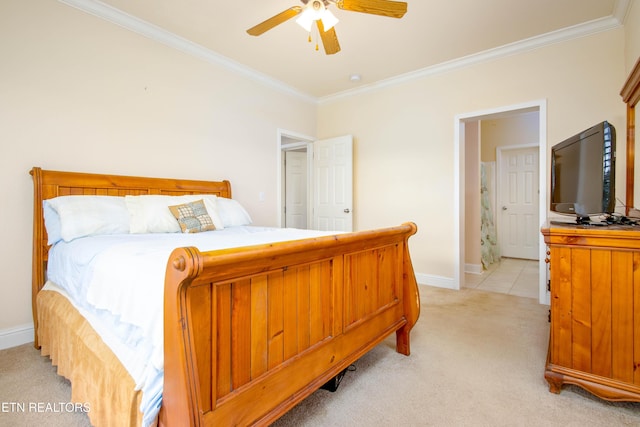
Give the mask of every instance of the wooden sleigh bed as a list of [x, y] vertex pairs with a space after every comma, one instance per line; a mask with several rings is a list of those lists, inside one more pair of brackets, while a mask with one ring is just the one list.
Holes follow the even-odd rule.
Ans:
[[[418, 319], [420, 306], [418, 289], [408, 250], [408, 238], [417, 232], [415, 224], [407, 223], [397, 227], [201, 253], [196, 247], [176, 248], [167, 261], [164, 288], [164, 383], [161, 408], [157, 421], [161, 426], [268, 425], [342, 371], [395, 331], [397, 352], [410, 354], [410, 331]], [[211, 194], [231, 198], [230, 183], [49, 171], [34, 167], [31, 171], [34, 184], [33, 272], [33, 314], [36, 333], [34, 344], [58, 366], [58, 373], [70, 379], [72, 386], [72, 401], [88, 403], [91, 422], [95, 425], [139, 425], [142, 417], [138, 409], [141, 397], [127, 373], [69, 302], [53, 291], [44, 291], [49, 248], [43, 213], [43, 200], [65, 195], [76, 195]]]

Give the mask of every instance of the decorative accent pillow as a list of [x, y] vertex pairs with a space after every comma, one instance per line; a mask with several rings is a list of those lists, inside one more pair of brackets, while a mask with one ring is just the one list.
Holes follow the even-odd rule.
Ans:
[[222, 197], [217, 197], [217, 203], [218, 213], [222, 222], [225, 227], [249, 225], [253, 222], [249, 214], [241, 204], [235, 200]]
[[48, 243], [53, 244], [60, 240], [68, 242], [74, 239], [93, 235], [129, 233], [129, 214], [123, 197], [111, 196], [72, 195], [57, 197], [43, 201], [45, 224], [47, 229]]
[[217, 211], [217, 196], [213, 195], [202, 194], [200, 195], [190, 195], [178, 196], [156, 195], [125, 196], [126, 205], [130, 215], [130, 233], [171, 233], [180, 232], [181, 228], [176, 219], [168, 207], [191, 202], [198, 200], [203, 200], [209, 215], [216, 229], [220, 229], [224, 228], [223, 222], [219, 217]]
[[203, 200], [195, 201], [179, 205], [169, 206], [169, 209], [173, 215], [177, 220], [182, 232], [185, 233], [196, 233], [205, 231], [216, 230], [215, 226], [210, 216], [209, 216]]

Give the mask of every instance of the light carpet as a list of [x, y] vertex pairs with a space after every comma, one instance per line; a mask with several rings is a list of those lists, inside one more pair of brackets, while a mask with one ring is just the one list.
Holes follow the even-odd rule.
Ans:
[[[318, 390], [275, 423], [273, 427], [308, 426], [619, 426], [640, 426], [640, 404], [625, 402], [612, 403], [599, 399], [577, 387], [567, 385], [559, 395], [550, 393], [543, 374], [548, 342], [548, 307], [537, 303], [534, 299], [470, 289], [455, 291], [422, 286], [421, 291], [421, 316], [411, 335], [411, 355], [407, 357], [396, 353], [393, 335], [356, 362], [356, 371], [347, 372], [336, 392]], [[6, 411], [8, 403], [68, 403], [70, 398], [70, 384], [57, 375], [48, 358], [42, 356], [29, 344], [0, 352], [0, 426], [88, 426], [87, 416], [80, 412], [34, 412]]]

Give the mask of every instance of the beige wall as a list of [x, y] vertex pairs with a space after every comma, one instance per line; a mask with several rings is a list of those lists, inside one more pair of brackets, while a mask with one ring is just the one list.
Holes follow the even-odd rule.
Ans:
[[538, 144], [540, 140], [539, 123], [539, 111], [531, 112], [517, 114], [501, 118], [482, 120], [481, 151], [481, 161], [486, 162], [496, 162], [496, 151], [497, 147], [533, 144]]
[[[3, 0], [0, 4], [0, 139], [2, 146], [0, 165], [1, 192], [4, 203], [0, 230], [4, 243], [0, 249], [5, 271], [0, 286], [0, 332], [31, 323], [31, 289], [32, 182], [28, 171], [34, 166], [57, 170], [87, 171], [104, 173], [203, 179], [230, 179], [234, 195], [251, 211], [255, 224], [276, 226], [277, 212], [276, 199], [277, 129], [281, 128], [307, 135], [316, 135], [316, 104], [237, 75], [226, 69], [185, 54], [53, 0]], [[259, 203], [259, 192], [265, 192], [266, 201]]]
[[640, 1], [636, 0], [632, 0], [631, 6], [626, 17], [625, 24], [625, 50], [626, 70], [628, 74], [635, 64], [640, 58]]
[[[456, 116], [546, 99], [548, 129], [546, 137], [550, 145], [604, 119], [610, 120], [618, 129], [624, 126], [625, 109], [618, 93], [625, 76], [624, 57], [625, 34], [621, 28], [448, 72], [410, 81], [351, 97], [326, 101], [320, 105], [318, 126], [320, 138], [349, 133], [353, 135], [358, 149], [354, 156], [356, 205], [353, 217], [357, 228], [362, 229], [415, 221], [420, 229], [411, 241], [413, 263], [417, 272], [426, 274], [430, 280], [454, 279], [456, 262], [455, 222], [458, 217], [454, 209], [454, 121]], [[624, 174], [618, 169], [618, 194], [624, 194]]]
[[[202, 61], [53, 0], [3, 0], [0, 4], [0, 76], [0, 139], [3, 151], [0, 161], [4, 206], [0, 230], [6, 243], [0, 251], [6, 269], [0, 288], [0, 333], [31, 323], [30, 311], [32, 184], [28, 171], [34, 165], [52, 169], [204, 179], [231, 179], [235, 197], [249, 208], [257, 224], [276, 225], [276, 166], [278, 159], [276, 137], [278, 128], [323, 138], [347, 134], [355, 135], [354, 163], [355, 228], [362, 229], [391, 225], [410, 220], [418, 223], [419, 233], [411, 241], [415, 271], [432, 277], [452, 278], [457, 255], [454, 251], [454, 116], [539, 99], [548, 100], [548, 145], [606, 117], [618, 128], [624, 127], [624, 109], [618, 93], [632, 57], [638, 57], [638, 4], [631, 11], [633, 29], [615, 30], [452, 71], [317, 105], [237, 75], [223, 67]], [[593, 52], [600, 52], [602, 61], [594, 63]], [[259, 203], [258, 193], [265, 192], [267, 201]], [[619, 183], [625, 180], [618, 170]]]

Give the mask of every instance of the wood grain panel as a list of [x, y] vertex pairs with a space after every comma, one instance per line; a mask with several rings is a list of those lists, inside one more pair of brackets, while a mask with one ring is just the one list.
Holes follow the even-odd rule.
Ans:
[[309, 348], [311, 340], [311, 333], [310, 329], [311, 321], [310, 315], [311, 305], [311, 298], [309, 284], [311, 279], [310, 270], [308, 265], [297, 267], [297, 307], [298, 311], [297, 330], [297, 343], [298, 351], [301, 352], [306, 349]]
[[299, 350], [298, 341], [298, 331], [299, 323], [297, 314], [299, 309], [298, 300], [299, 289], [298, 278], [298, 269], [287, 269], [283, 275], [283, 359], [288, 359], [297, 354]]
[[400, 259], [400, 249], [398, 245], [392, 246], [380, 249], [378, 253], [378, 276], [380, 283], [385, 283], [387, 286], [378, 286], [378, 298], [382, 306], [399, 300], [399, 287], [402, 278], [400, 274], [402, 270], [397, 264]]
[[608, 377], [611, 375], [611, 357], [612, 353], [611, 332], [611, 276], [612, 272], [611, 259], [611, 251], [595, 249], [592, 252], [593, 263], [591, 267], [592, 295], [591, 303], [592, 317], [592, 331], [591, 336], [592, 344], [591, 348], [592, 354], [592, 364], [591, 369], [586, 371]]
[[581, 269], [572, 269], [571, 274], [572, 285], [573, 283], [571, 306], [572, 334], [572, 346], [571, 353], [572, 361], [571, 366], [576, 369], [585, 370], [591, 370], [591, 334], [592, 330], [591, 315], [591, 273], [592, 269], [597, 269], [597, 264], [595, 260], [592, 265], [591, 251], [587, 249], [575, 249], [571, 251], [572, 259], [572, 265], [581, 265]]
[[268, 364], [267, 344], [268, 338], [268, 328], [267, 324], [269, 316], [268, 309], [268, 281], [266, 276], [259, 276], [251, 279], [251, 289], [250, 293], [251, 297], [251, 309], [250, 314], [251, 322], [251, 347], [249, 355], [251, 359], [251, 378], [254, 379], [266, 372]]
[[552, 350], [553, 363], [571, 366], [572, 361], [571, 308], [572, 295], [570, 277], [571, 279], [571, 260], [572, 254], [570, 248], [561, 247], [556, 249], [552, 249], [551, 260], [551, 275], [553, 278], [551, 286], [551, 298], [553, 299], [551, 316], [556, 327], [552, 331], [552, 340], [553, 352]]
[[633, 261], [633, 253], [626, 251], [612, 251], [612, 307], [616, 307], [612, 314], [612, 328], [611, 332], [613, 353], [612, 354], [612, 378], [622, 381], [632, 383], [634, 378], [633, 350], [634, 338], [633, 324], [634, 308], [630, 303], [633, 299], [633, 285], [632, 281]]
[[318, 264], [320, 271], [319, 279], [322, 286], [321, 296], [322, 304], [322, 312], [324, 313], [322, 317], [322, 339], [323, 339], [335, 336], [334, 330], [335, 318], [334, 295], [335, 287], [334, 289], [333, 266], [332, 262], [326, 261]]
[[377, 248], [373, 250], [359, 252], [345, 257], [345, 277], [347, 281], [345, 285], [346, 296], [344, 300], [345, 304], [345, 326], [353, 325], [372, 315], [392, 302], [397, 302], [396, 295], [397, 276], [401, 270], [398, 265], [399, 258], [397, 250], [392, 246]]
[[[333, 326], [333, 302], [331, 261], [307, 264], [296, 268], [279, 269], [228, 284], [220, 283], [213, 285], [217, 293], [216, 316], [217, 329], [209, 341], [216, 341], [218, 350], [214, 363], [217, 367], [218, 384], [214, 394], [219, 400], [231, 392], [301, 353], [330, 336]], [[194, 307], [206, 307], [205, 297], [197, 294], [201, 301], [192, 303]], [[298, 316], [299, 307], [304, 307], [305, 316]]]
[[311, 264], [309, 270], [309, 309], [310, 313], [309, 324], [309, 345], [312, 346], [324, 338], [322, 316], [323, 316], [322, 295], [321, 272], [319, 266], [316, 264]]
[[[216, 314], [216, 320], [215, 341], [217, 343], [214, 362], [217, 370], [217, 381], [215, 393], [216, 399], [227, 395], [232, 389], [231, 360], [231, 351], [232, 347], [231, 343], [232, 337], [231, 331], [232, 307], [232, 284], [220, 284], [214, 287], [217, 295]], [[210, 341], [214, 342], [214, 338]]]
[[251, 290], [251, 282], [248, 278], [233, 283], [232, 289], [231, 334], [231, 367], [232, 389], [236, 389], [247, 383], [251, 380], [251, 312], [252, 307]]
[[[357, 271], [357, 278], [352, 284], [359, 288], [359, 292], [362, 303], [358, 305], [357, 316], [359, 320], [374, 312], [380, 307], [379, 292], [378, 284], [379, 268], [376, 264], [379, 258], [380, 249], [361, 253], [356, 256], [360, 259], [351, 260], [352, 269]], [[371, 266], [368, 268], [353, 269], [354, 265], [362, 266], [366, 265]]]
[[361, 252], [348, 256], [345, 261], [346, 280], [345, 289], [349, 296], [346, 302], [345, 326], [347, 327], [354, 324], [363, 318], [372, 310], [372, 304], [377, 303], [373, 298], [370, 285], [377, 274], [377, 268], [370, 262], [372, 257], [376, 257], [376, 252], [371, 251]]
[[[215, 305], [213, 302], [211, 286], [203, 286], [189, 289], [189, 310], [193, 313], [198, 313], [198, 315], [190, 319], [192, 323], [191, 327], [203, 333], [191, 337], [195, 351], [196, 360], [208, 361], [212, 360], [214, 350], [211, 345], [211, 338], [213, 324], [212, 318], [215, 314]], [[209, 386], [212, 376], [212, 365], [208, 363], [198, 370], [198, 378], [202, 392], [203, 407], [206, 410], [211, 410], [213, 403], [213, 393]]]
[[285, 314], [284, 309], [284, 276], [283, 272], [272, 273], [268, 277], [268, 317], [267, 322], [268, 346], [268, 353], [267, 368], [271, 369], [281, 364], [284, 360], [284, 318]]

